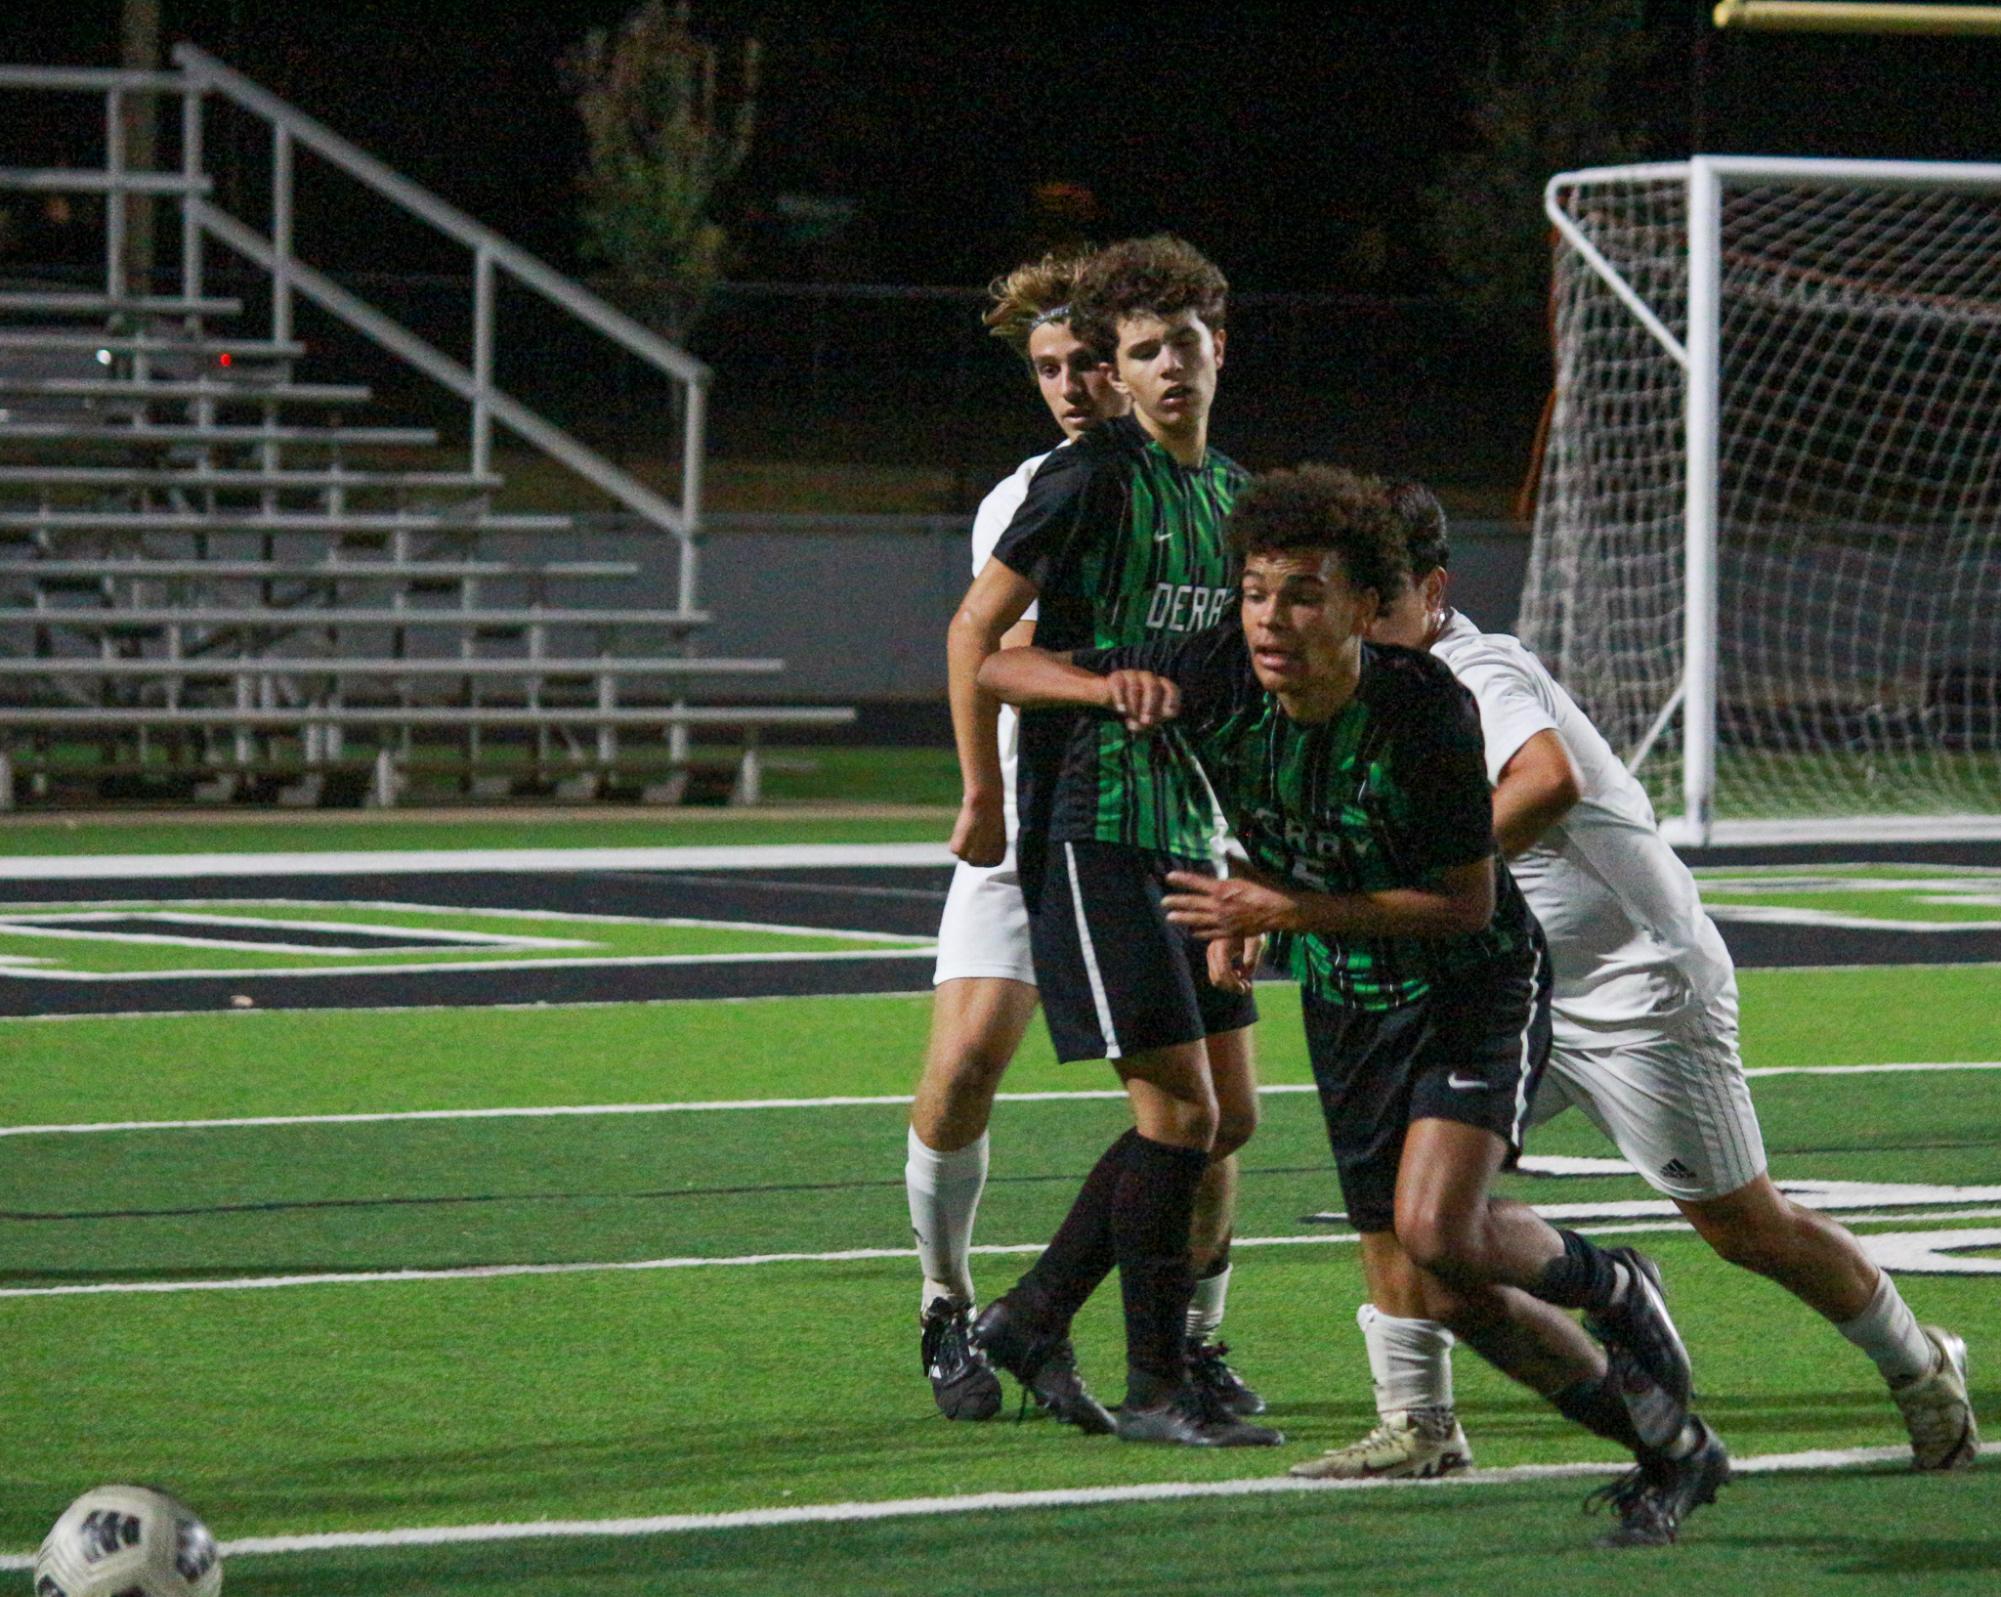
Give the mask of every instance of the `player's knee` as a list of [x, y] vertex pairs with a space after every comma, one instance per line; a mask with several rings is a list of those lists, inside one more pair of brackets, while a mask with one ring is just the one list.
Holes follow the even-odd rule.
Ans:
[[1213, 1147], [1217, 1126], [1217, 1110], [1213, 1099], [1179, 1098], [1160, 1095], [1136, 1106], [1136, 1125], [1141, 1135], [1151, 1140], [1179, 1147], [1209, 1149]]
[[1214, 1100], [1176, 1100], [1175, 1126], [1179, 1134], [1177, 1139], [1182, 1146], [1213, 1149], [1217, 1136], [1219, 1117]]
[[1013, 1058], [1013, 1050], [999, 1042], [983, 1039], [962, 1050], [954, 1071], [955, 1082], [962, 1090], [979, 1093], [991, 1098]]
[[1247, 1107], [1229, 1106], [1219, 1107], [1212, 1156], [1219, 1159], [1235, 1153], [1247, 1144], [1256, 1132], [1259, 1118], [1255, 1102]]
[[1396, 1223], [1396, 1236], [1406, 1255], [1421, 1269], [1432, 1273], [1447, 1285], [1478, 1278], [1481, 1249], [1477, 1226], [1465, 1216], [1436, 1205], [1419, 1203], [1399, 1207]]

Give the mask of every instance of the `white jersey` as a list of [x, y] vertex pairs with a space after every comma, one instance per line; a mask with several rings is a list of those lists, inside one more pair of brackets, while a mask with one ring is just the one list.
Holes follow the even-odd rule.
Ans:
[[[941, 921], [934, 984], [961, 979], [1010, 979], [1033, 987], [1035, 980], [1026, 907], [1020, 889], [1014, 843], [1017, 830], [1016, 794], [1018, 722], [1014, 708], [1003, 705], [997, 727], [1003, 778], [1007, 849], [1000, 864], [988, 868], [957, 863]], [[972, 536], [972, 564], [975, 576], [985, 567], [998, 540], [1025, 499], [1029, 483], [1047, 455], [1038, 455], [1027, 460], [986, 495], [976, 512]], [[1036, 612], [1032, 605], [1023, 617], [1031, 620]]]
[[[971, 541], [972, 568], [975, 576], [986, 566], [1000, 538], [1025, 500], [1029, 485], [1048, 453], [1031, 457], [993, 487], [979, 505], [974, 520]], [[1018, 714], [1012, 706], [1002, 705], [997, 724], [1008, 832], [1011, 838], [1015, 829], [1018, 729]], [[1021, 618], [1033, 621], [1037, 616], [1037, 607], [1032, 603]]]
[[1554, 1006], [1556, 1031], [1605, 1039], [1622, 1032], [1656, 1032], [1663, 1021], [1709, 1002], [1734, 986], [1734, 969], [1723, 940], [1704, 910], [1692, 874], [1660, 837], [1648, 796], [1590, 721], [1531, 651], [1511, 636], [1484, 633], [1456, 612], [1432, 648], [1474, 695], [1480, 712], [1489, 777], [1496, 782], [1509, 759], [1540, 731], [1557, 731], [1579, 772], [1582, 798], [1563, 818], [1509, 865], [1547, 936], [1555, 981]]

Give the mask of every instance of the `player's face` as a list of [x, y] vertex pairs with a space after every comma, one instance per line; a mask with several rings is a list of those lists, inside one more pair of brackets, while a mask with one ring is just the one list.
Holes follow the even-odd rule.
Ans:
[[1264, 689], [1285, 698], [1310, 696], [1315, 689], [1351, 679], [1356, 650], [1378, 610], [1375, 592], [1351, 588], [1337, 553], [1330, 550], [1254, 553], [1247, 558], [1241, 581], [1242, 622], [1255, 673]]
[[1206, 422], [1224, 358], [1225, 333], [1210, 329], [1194, 311], [1184, 311], [1166, 319], [1151, 315], [1122, 318], [1117, 325], [1116, 381], [1155, 431], [1172, 435], [1198, 431]]
[[1113, 384], [1111, 364], [1099, 360], [1072, 332], [1067, 322], [1049, 322], [1035, 328], [1028, 337], [1027, 354], [1040, 393], [1067, 439], [1074, 439], [1091, 426], [1127, 412], [1131, 401]]
[[1382, 606], [1368, 631], [1369, 641], [1421, 650], [1429, 647], [1442, 612], [1445, 572], [1435, 569], [1418, 579], [1406, 582], [1397, 595]]

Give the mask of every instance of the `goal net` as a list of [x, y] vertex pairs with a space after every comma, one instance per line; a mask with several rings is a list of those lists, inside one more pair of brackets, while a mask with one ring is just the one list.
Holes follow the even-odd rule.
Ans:
[[2001, 168], [1704, 157], [1684, 164], [1567, 173], [1553, 180], [1555, 392], [1521, 631], [1644, 779], [1675, 839], [1874, 830], [1896, 816], [1905, 835], [2001, 835]]

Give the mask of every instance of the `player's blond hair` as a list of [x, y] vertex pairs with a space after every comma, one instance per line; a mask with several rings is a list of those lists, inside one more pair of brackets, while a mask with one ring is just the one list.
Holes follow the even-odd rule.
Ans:
[[1026, 360], [1028, 339], [1036, 327], [1068, 319], [1072, 291], [1091, 252], [1087, 249], [1050, 252], [992, 280], [988, 291], [993, 303], [981, 318], [994, 336], [1004, 339]]

